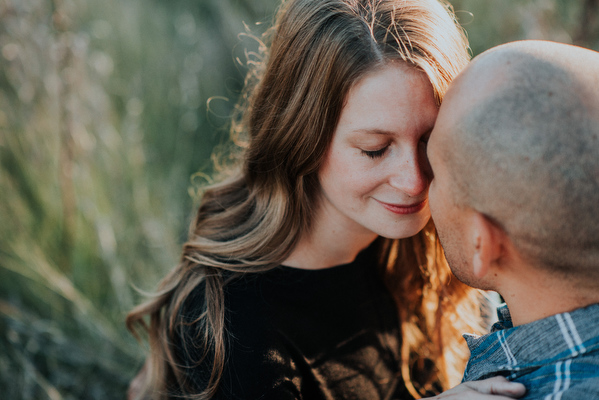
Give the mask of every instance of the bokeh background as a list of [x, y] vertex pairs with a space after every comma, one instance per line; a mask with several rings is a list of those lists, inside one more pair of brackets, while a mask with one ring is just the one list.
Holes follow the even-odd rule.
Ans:
[[[255, 50], [256, 42], [243, 33], [259, 34], [271, 23], [277, 0], [0, 0], [0, 398], [5, 399], [124, 399], [127, 384], [143, 361], [145, 346], [136, 342], [124, 327], [124, 315], [143, 298], [139, 291], [152, 291], [161, 276], [177, 262], [200, 186], [210, 180], [214, 148], [228, 144], [227, 122], [242, 84], [247, 53]], [[556, 40], [599, 50], [599, 0], [453, 0], [455, 10], [469, 37], [473, 55], [502, 42], [527, 38]]]

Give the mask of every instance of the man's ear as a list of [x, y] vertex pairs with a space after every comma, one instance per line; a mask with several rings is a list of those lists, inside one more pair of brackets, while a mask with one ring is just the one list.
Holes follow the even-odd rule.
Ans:
[[484, 215], [474, 211], [471, 216], [471, 235], [470, 240], [473, 247], [473, 255], [472, 264], [474, 277], [481, 278], [485, 276], [502, 255], [502, 244], [500, 241], [501, 235], [497, 226]]

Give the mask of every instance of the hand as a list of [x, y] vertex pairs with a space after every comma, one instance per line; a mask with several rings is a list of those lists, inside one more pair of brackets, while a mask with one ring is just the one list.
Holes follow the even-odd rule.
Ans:
[[506, 400], [521, 398], [525, 394], [526, 390], [525, 386], [519, 383], [511, 382], [500, 376], [495, 377], [479, 381], [465, 382], [453, 388], [434, 397], [426, 399], [433, 400]]

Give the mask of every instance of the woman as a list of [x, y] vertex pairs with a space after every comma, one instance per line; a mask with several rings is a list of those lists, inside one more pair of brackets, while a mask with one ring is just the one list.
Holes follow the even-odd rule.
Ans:
[[223, 182], [206, 189], [179, 264], [162, 282], [157, 297], [129, 313], [127, 323], [131, 330], [149, 314], [150, 351], [140, 397], [233, 398], [253, 399], [384, 398], [409, 399], [440, 392], [454, 383], [464, 367], [460, 333], [473, 330], [462, 318], [471, 314], [475, 323], [479, 305], [474, 292], [450, 277], [431, 222], [426, 198], [430, 176], [424, 149], [441, 100], [450, 81], [468, 62], [467, 44], [447, 5], [434, 0], [291, 0], [283, 4], [270, 35], [270, 53], [248, 73], [240, 114], [232, 129], [235, 140], [246, 143], [238, 171]]

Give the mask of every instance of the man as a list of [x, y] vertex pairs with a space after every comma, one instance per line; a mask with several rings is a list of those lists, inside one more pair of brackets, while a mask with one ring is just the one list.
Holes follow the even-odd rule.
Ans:
[[453, 83], [443, 102], [427, 150], [434, 177], [429, 190], [430, 207], [449, 263], [455, 275], [468, 285], [500, 293], [508, 305], [498, 310], [500, 320], [486, 337], [465, 336], [472, 353], [463, 380], [472, 381], [500, 375], [527, 387], [526, 399], [599, 399], [599, 53], [569, 45], [539, 41], [523, 41], [500, 46], [478, 56]]

